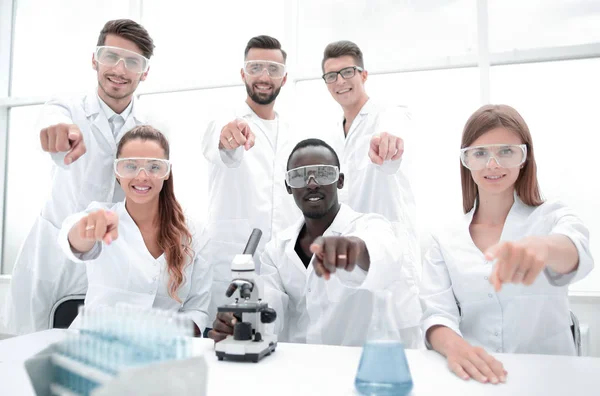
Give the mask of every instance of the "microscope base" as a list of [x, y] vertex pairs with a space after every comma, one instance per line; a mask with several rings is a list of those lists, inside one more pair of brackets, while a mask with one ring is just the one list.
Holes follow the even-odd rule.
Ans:
[[275, 351], [277, 344], [277, 340], [264, 340], [259, 342], [249, 341], [236, 341], [231, 336], [215, 345], [216, 353], [219, 360], [244, 361], [258, 362], [260, 360], [264, 357], [269, 355]]

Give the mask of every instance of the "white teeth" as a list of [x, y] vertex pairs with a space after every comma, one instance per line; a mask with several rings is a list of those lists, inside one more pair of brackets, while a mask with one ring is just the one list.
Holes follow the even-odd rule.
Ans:
[[312, 197], [308, 199], [310, 200], [309, 201], [313, 202], [321, 200], [321, 198], [317, 197]]
[[484, 178], [495, 180], [502, 178], [504, 176], [487, 176]]
[[134, 189], [141, 191], [146, 191], [150, 189], [150, 187], [143, 187], [133, 186]]
[[119, 84], [123, 84], [127, 81], [123, 80], [119, 80], [112, 78], [108, 77], [108, 79], [112, 82]]
[[342, 94], [350, 91], [350, 88], [347, 89], [339, 91], [338, 90], [338, 94]]

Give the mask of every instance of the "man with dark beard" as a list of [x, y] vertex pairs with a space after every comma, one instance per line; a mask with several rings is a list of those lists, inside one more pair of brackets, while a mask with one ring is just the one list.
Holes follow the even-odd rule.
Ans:
[[98, 82], [96, 89], [88, 95], [51, 100], [42, 108], [40, 120], [40, 141], [43, 150], [50, 153], [54, 163], [51, 193], [22, 246], [13, 269], [10, 294], [7, 299], [5, 324], [9, 333], [22, 334], [48, 329], [52, 305], [67, 295], [87, 293], [87, 280], [85, 268], [70, 261], [63, 253], [57, 242], [58, 233], [64, 220], [68, 215], [85, 210], [92, 201], [105, 202], [118, 202], [124, 199], [124, 193], [114, 176], [113, 165], [118, 143], [123, 135], [135, 126], [142, 124], [139, 108], [133, 97], [140, 82], [146, 79], [149, 69], [149, 60], [154, 50], [153, 40], [144, 27], [132, 20], [122, 19], [108, 21], [100, 32], [91, 63]]
[[213, 264], [214, 277], [209, 315], [211, 321], [215, 318], [218, 306], [228, 302], [225, 293], [231, 279], [230, 264], [235, 255], [241, 253], [253, 228], [261, 229], [263, 234], [256, 253], [256, 258], [261, 254], [266, 243], [280, 231], [290, 226], [300, 213], [287, 195], [283, 179], [287, 155], [299, 138], [291, 133], [287, 124], [274, 109], [276, 98], [287, 80], [286, 65], [286, 54], [278, 40], [272, 37], [262, 35], [250, 39], [245, 49], [241, 78], [245, 85], [247, 94], [245, 102], [231, 114], [224, 118], [211, 122], [203, 136], [202, 145], [203, 154], [210, 163], [208, 190], [209, 196], [207, 230], [210, 241], [207, 259]]
[[[398, 291], [406, 286], [401, 269], [405, 262], [402, 257], [408, 246], [405, 241], [396, 238], [391, 224], [382, 215], [358, 213], [338, 201], [338, 190], [342, 189], [345, 179], [339, 168], [340, 164], [337, 154], [329, 145], [318, 139], [306, 139], [297, 144], [290, 155], [287, 166], [286, 187], [302, 214], [293, 225], [272, 239], [267, 245], [261, 259], [261, 275], [265, 285], [264, 300], [278, 312], [273, 329], [279, 341], [288, 342], [357, 346], [364, 344], [373, 310], [374, 291], [388, 290], [393, 293], [395, 306], [393, 312], [397, 323], [402, 323], [405, 313], [405, 302]], [[219, 313], [209, 336], [218, 342], [232, 332], [235, 320], [230, 313]], [[406, 347], [418, 347], [422, 342], [419, 327], [399, 330]]]

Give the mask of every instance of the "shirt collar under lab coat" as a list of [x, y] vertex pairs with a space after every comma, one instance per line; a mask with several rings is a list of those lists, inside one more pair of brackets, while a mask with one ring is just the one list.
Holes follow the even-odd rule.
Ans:
[[[323, 236], [337, 236], [342, 235], [352, 222], [362, 214], [357, 212], [356, 212], [348, 206], [342, 203], [340, 209], [334, 220], [324, 233]], [[280, 233], [280, 238], [284, 241], [290, 241], [294, 242], [296, 241], [300, 232], [305, 223], [305, 219], [303, 215], [295, 224]]]
[[[106, 116], [108, 120], [111, 120], [117, 113], [112, 109], [100, 98], [98, 94], [96, 94], [100, 107]], [[124, 121], [128, 118], [132, 111], [133, 105], [133, 97], [129, 104], [123, 112], [119, 114], [123, 119]]]
[[[84, 106], [86, 117], [96, 116], [102, 112], [103, 112], [103, 108], [101, 106], [101, 101], [96, 91], [95, 92], [86, 96], [84, 102]], [[141, 123], [141, 121], [137, 111], [136, 111], [138, 106], [135, 105], [136, 99], [134, 95], [127, 109], [121, 114], [126, 122], [130, 114], [139, 122]], [[108, 112], [105, 112], [107, 119], [110, 117]], [[113, 113], [110, 115], [114, 114], [114, 111], [105, 105]]]

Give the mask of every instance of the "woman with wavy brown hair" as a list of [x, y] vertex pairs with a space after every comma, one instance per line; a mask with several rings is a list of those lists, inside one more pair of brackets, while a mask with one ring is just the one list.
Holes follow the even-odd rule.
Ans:
[[197, 335], [205, 328], [212, 281], [212, 270], [209, 265], [199, 254], [207, 241], [194, 235], [174, 194], [168, 141], [160, 131], [145, 125], [134, 128], [125, 134], [120, 141], [117, 150], [117, 158], [114, 162], [114, 173], [125, 194], [125, 201], [114, 204], [92, 202], [86, 211], [70, 216], [64, 221], [58, 241], [70, 259], [87, 265], [88, 287], [85, 303], [86, 307], [124, 303], [135, 305], [141, 308], [158, 308], [178, 311], [192, 319]]
[[504, 105], [485, 105], [478, 110], [468, 119], [463, 132], [460, 156], [464, 220], [435, 234], [433, 243], [424, 259], [421, 296], [424, 312], [422, 323], [426, 344], [446, 357], [450, 369], [462, 378], [497, 384], [506, 380], [507, 373], [501, 363], [490, 353], [575, 354], [568, 299], [568, 285], [586, 276], [594, 266], [589, 247], [589, 232], [581, 220], [564, 204], [542, 200], [539, 188], [532, 136], [523, 118], [514, 108]]

